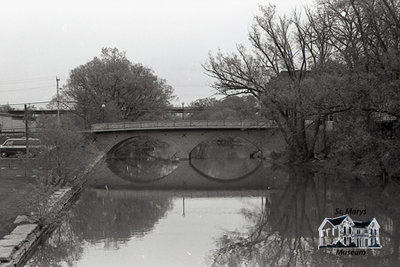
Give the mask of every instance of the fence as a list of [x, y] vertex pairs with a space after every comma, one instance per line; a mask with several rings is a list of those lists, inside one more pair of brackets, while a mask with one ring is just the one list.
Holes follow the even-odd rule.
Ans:
[[132, 130], [137, 129], [153, 129], [184, 128], [277, 128], [275, 122], [271, 121], [244, 121], [222, 120], [218, 121], [198, 120], [176, 120], [174, 121], [145, 121], [127, 122], [105, 123], [98, 123], [91, 126], [91, 131], [112, 130], [123, 130], [128, 129]]

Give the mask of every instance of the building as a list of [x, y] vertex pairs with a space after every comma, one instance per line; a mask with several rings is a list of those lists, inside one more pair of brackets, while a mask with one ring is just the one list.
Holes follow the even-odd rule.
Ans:
[[379, 230], [380, 226], [375, 218], [367, 221], [354, 221], [347, 215], [337, 217], [335, 218], [325, 218], [318, 229], [319, 233], [319, 248], [330, 248], [344, 247], [367, 248], [381, 248], [379, 237]]
[[15, 114], [6, 113], [0, 112], [0, 131], [3, 132], [25, 131], [25, 124], [23, 116]]

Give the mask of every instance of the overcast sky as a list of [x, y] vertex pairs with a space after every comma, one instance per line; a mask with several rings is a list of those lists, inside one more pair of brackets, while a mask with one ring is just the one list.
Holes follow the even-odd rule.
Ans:
[[216, 92], [210, 87], [212, 80], [205, 75], [201, 66], [206, 60], [209, 51], [214, 52], [220, 49], [224, 52], [233, 52], [237, 44], [248, 44], [247, 35], [249, 27], [258, 11], [258, 4], [274, 3], [280, 13], [288, 12], [306, 3], [311, 4], [311, 0], [272, 0], [266, 1], [256, 0], [65, 0], [1, 0], [0, 5], [0, 31], [1, 35], [0, 50], [0, 104], [33, 102], [50, 100], [56, 91], [55, 77], [59, 76], [61, 86], [65, 83], [70, 70], [89, 61], [94, 57], [99, 55], [102, 47], [115, 47], [126, 52], [129, 59], [134, 63], [141, 63], [153, 69], [158, 76], [165, 79], [175, 90], [175, 95], [180, 98], [173, 104], [188, 103], [196, 99], [211, 96]]

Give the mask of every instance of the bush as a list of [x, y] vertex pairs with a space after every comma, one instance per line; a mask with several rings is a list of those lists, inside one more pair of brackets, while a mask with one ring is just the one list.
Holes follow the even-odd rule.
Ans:
[[87, 148], [92, 146], [85, 141], [84, 136], [71, 120], [67, 119], [63, 119], [61, 124], [59, 127], [55, 118], [43, 118], [38, 121], [38, 125], [42, 131], [36, 136], [40, 139], [43, 146], [41, 153], [38, 155], [37, 159], [46, 170], [46, 174], [42, 179], [44, 183], [52, 186], [72, 184], [77, 173], [88, 163], [91, 158], [88, 154]]

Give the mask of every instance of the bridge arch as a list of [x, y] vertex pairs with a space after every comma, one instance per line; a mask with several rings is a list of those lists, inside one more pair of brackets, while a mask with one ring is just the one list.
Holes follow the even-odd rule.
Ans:
[[[133, 140], [140, 138], [146, 138], [162, 145], [163, 149], [162, 153], [165, 160], [178, 160], [175, 162], [167, 162], [170, 172], [163, 175], [155, 176], [151, 179], [143, 181], [139, 179], [132, 179], [132, 177], [124, 177], [109, 168], [102, 170], [110, 177], [114, 175], [116, 177], [111, 179], [116, 184], [125, 183], [118, 180], [122, 178], [128, 183], [140, 188], [150, 186], [165, 186], [169, 187], [173, 186], [184, 187], [194, 183], [200, 186], [205, 186], [204, 177], [212, 183], [222, 183], [220, 177], [215, 177], [214, 173], [209, 173], [205, 172], [193, 165], [189, 158], [191, 152], [196, 146], [215, 140], [222, 139], [228, 137], [243, 140], [254, 146], [257, 156], [261, 158], [268, 158], [272, 151], [282, 151], [285, 147], [284, 140], [276, 127], [253, 127], [245, 128], [236, 126], [208, 127], [180, 127], [175, 128], [167, 127], [149, 127], [146, 123], [146, 127], [140, 128], [119, 128], [114, 125], [109, 125], [104, 129], [98, 129], [89, 131], [93, 137], [98, 148], [104, 152], [109, 156], [118, 149]], [[247, 173], [241, 173], [232, 181], [231, 177], [223, 177], [222, 184], [229, 182], [239, 185], [248, 183], [244, 178], [250, 173], [254, 172], [259, 173], [258, 169], [262, 164], [258, 164]]]
[[239, 129], [210, 129], [206, 130], [202, 129], [191, 129], [187, 130], [181, 129], [159, 130], [128, 131], [92, 133], [97, 147], [102, 151], [106, 153], [111, 151], [121, 144], [132, 138], [140, 136], [146, 136], [169, 144], [172, 151], [173, 149], [177, 157], [184, 159], [188, 159], [190, 151], [197, 145], [203, 142], [217, 138], [227, 136], [238, 137], [246, 140], [260, 149], [264, 157], [269, 157], [271, 151], [283, 151], [285, 148], [285, 144], [281, 135], [277, 129], [273, 128], [271, 129], [247, 129], [243, 130]]

